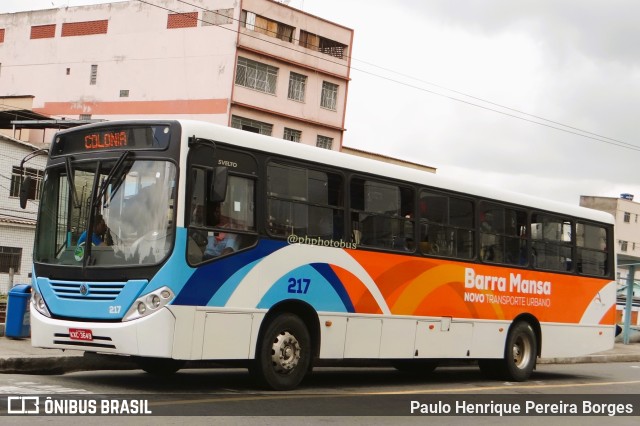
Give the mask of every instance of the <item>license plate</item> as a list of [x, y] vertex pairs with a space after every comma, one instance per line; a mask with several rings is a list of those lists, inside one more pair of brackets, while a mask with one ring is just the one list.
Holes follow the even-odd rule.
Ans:
[[69, 329], [69, 335], [71, 340], [90, 341], [94, 340], [93, 339], [92, 331], [89, 329]]

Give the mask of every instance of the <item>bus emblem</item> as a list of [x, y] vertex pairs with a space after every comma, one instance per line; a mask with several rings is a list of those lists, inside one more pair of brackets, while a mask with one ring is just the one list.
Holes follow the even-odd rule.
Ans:
[[80, 287], [80, 294], [84, 296], [86, 296], [89, 292], [89, 286], [85, 283], [83, 283]]

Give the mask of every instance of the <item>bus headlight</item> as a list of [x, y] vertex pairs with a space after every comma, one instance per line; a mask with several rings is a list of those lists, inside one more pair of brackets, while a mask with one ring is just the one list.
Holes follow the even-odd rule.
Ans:
[[32, 303], [34, 307], [38, 312], [47, 317], [52, 317], [41, 294], [33, 286], [32, 291]]
[[173, 299], [174, 295], [172, 291], [167, 287], [165, 286], [143, 295], [136, 299], [124, 317], [122, 321], [129, 321], [149, 315], [155, 312], [169, 303]]

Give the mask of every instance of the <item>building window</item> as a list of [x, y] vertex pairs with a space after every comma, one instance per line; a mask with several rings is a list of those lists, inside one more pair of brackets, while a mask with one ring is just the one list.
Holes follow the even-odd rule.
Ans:
[[83, 22], [63, 23], [62, 26], [61, 37], [78, 36], [101, 34], [107, 34], [108, 28], [108, 20], [99, 20], [95, 21], [87, 21]]
[[316, 146], [322, 148], [331, 150], [332, 148], [333, 138], [328, 137], [319, 135], [317, 137], [317, 141]]
[[189, 13], [177, 13], [168, 15], [167, 25], [167, 29], [183, 28], [196, 27], [198, 19], [198, 12], [191, 12]]
[[345, 52], [347, 46], [341, 43], [317, 35], [303, 30], [301, 30], [299, 44], [304, 47], [313, 50], [339, 58], [343, 59]]
[[90, 120], [92, 116], [91, 114], [80, 114], [79, 117], [80, 120]]
[[273, 125], [268, 123], [261, 122], [259, 121], [233, 115], [232, 120], [231, 127], [251, 132], [265, 135], [270, 136], [272, 135]]
[[98, 65], [94, 65], [96, 64], [92, 65], [91, 64], [90, 81], [90, 85], [96, 85], [97, 81], [97, 79]]
[[300, 142], [301, 138], [301, 134], [302, 132], [298, 130], [287, 128], [285, 126], [284, 131], [284, 135], [283, 139], [295, 142]]
[[0, 43], [3, 43], [4, 42], [5, 34], [5, 30], [4, 28], [0, 28]]
[[293, 35], [295, 28], [277, 21], [261, 16], [255, 14], [255, 13], [244, 10], [241, 13], [240, 22], [243, 27], [249, 30], [257, 32], [272, 37], [274, 37], [289, 43], [293, 42]]
[[[43, 176], [43, 171], [41, 170], [30, 168], [24, 168], [24, 177], [31, 177], [33, 180], [27, 199], [31, 200], [39, 200], [41, 187]], [[20, 188], [22, 180], [21, 175], [20, 167], [12, 166], [12, 172], [10, 194], [11, 197], [20, 197]]]
[[120, 95], [118, 96], [123, 97], [129, 97], [129, 90], [120, 90]]
[[626, 241], [620, 241], [621, 246], [620, 250], [626, 252], [628, 249], [628, 242]]
[[51, 25], [46, 25], [32, 26], [31, 29], [30, 39], [34, 39], [51, 38], [55, 37], [56, 24], [49, 24]]
[[624, 222], [626, 223], [630, 223], [630, 213], [628, 212], [624, 212]]
[[290, 75], [288, 93], [288, 99], [297, 101], [304, 102], [306, 84], [307, 76], [291, 72]]
[[321, 107], [325, 108], [336, 111], [338, 85], [324, 81], [323, 81], [321, 97]]
[[220, 9], [212, 11], [203, 11], [202, 26], [222, 25], [233, 24], [233, 16], [234, 8], [229, 8], [227, 9]]
[[235, 84], [246, 87], [266, 93], [275, 94], [277, 80], [278, 68], [251, 60], [243, 57], [239, 57], [237, 66]]
[[22, 248], [14, 247], [10, 247], [0, 246], [0, 273], [9, 273], [12, 269], [14, 274], [20, 274], [20, 266], [21, 262]]

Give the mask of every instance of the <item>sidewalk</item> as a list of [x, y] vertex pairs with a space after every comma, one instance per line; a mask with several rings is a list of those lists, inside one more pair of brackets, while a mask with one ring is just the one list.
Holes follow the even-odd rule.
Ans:
[[[127, 357], [104, 355], [73, 350], [45, 349], [32, 347], [29, 339], [14, 339], [1, 336], [0, 341], [0, 373], [45, 374], [61, 374], [76, 371], [99, 370], [113, 370], [136, 369], [136, 365]], [[640, 362], [640, 342], [636, 341], [627, 345], [615, 343], [614, 349], [586, 356], [571, 358], [562, 358], [542, 359], [538, 360], [538, 364], [592, 363], [599, 362]]]

